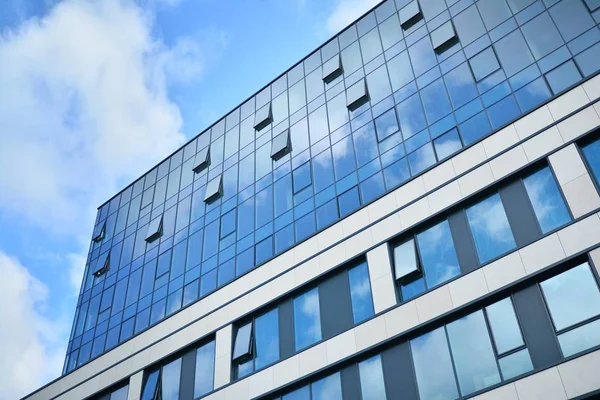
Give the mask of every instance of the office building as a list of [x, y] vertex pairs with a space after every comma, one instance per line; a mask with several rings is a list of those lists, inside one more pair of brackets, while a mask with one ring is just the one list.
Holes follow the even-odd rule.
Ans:
[[25, 398], [30, 399], [170, 400], [175, 399], [466, 399], [558, 399], [590, 397], [600, 392], [600, 0], [386, 0], [288, 70], [99, 208], [62, 376]]

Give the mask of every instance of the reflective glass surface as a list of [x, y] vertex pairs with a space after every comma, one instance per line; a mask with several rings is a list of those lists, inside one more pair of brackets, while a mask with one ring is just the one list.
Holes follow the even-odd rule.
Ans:
[[[421, 336], [410, 341], [419, 394], [421, 400], [454, 399], [459, 396], [454, 375], [450, 353], [444, 327], [442, 327]], [[433, 364], [437, 367], [432, 368]]]
[[359, 363], [358, 365], [359, 369], [361, 392], [363, 400], [385, 400], [386, 398], [385, 386], [381, 361], [381, 356], [377, 355]]
[[[423, 19], [407, 30], [400, 28], [398, 8], [406, 6], [406, 1], [387, 2], [385, 11], [352, 25], [315, 53], [220, 120], [98, 209], [94, 232], [105, 226], [104, 238], [91, 243], [65, 365], [65, 373], [110, 349], [300, 242], [478, 140], [600, 69], [600, 37], [596, 23], [582, 0], [545, 1], [529, 4], [529, 0], [481, 0], [473, 4], [432, 0], [422, 3]], [[458, 42], [440, 54], [435, 54], [430, 34], [450, 17], [456, 30]], [[346, 91], [362, 79], [366, 81], [370, 100], [351, 112], [346, 107]], [[272, 139], [289, 129], [292, 151], [277, 160], [271, 160]], [[323, 64], [340, 52], [343, 74], [326, 84], [323, 80]], [[162, 216], [162, 234], [149, 244], [145, 240], [151, 222]], [[222, 176], [222, 193], [208, 205], [203, 200], [216, 191], [207, 184]], [[92, 274], [99, 259], [109, 253], [109, 270], [97, 277]], [[107, 318], [113, 321], [105, 340], [93, 340], [101, 334], [96, 331]], [[140, 287], [138, 270], [155, 263], [155, 272], [143, 273]], [[258, 131], [253, 127], [257, 117], [263, 124]], [[194, 171], [200, 161], [207, 165]]]
[[528, 349], [524, 349], [506, 356], [498, 360], [503, 379], [506, 380], [523, 374], [532, 370], [533, 370], [533, 365], [529, 353]]
[[447, 325], [447, 331], [461, 392], [464, 396], [500, 382], [500, 376], [484, 316], [482, 311], [478, 311]]
[[417, 241], [420, 252], [425, 278], [428, 287], [432, 287], [444, 282], [460, 273], [460, 269], [448, 221], [444, 221], [417, 235]]
[[501, 354], [514, 349], [524, 344], [517, 318], [510, 298], [506, 298], [485, 308], [497, 352]]
[[199, 397], [213, 390], [214, 380], [215, 350], [215, 342], [213, 341], [197, 349], [196, 356], [194, 390], [194, 397]]
[[583, 147], [582, 151], [593, 176], [598, 184], [600, 184], [600, 140], [597, 140]]
[[472, 231], [478, 255], [481, 262], [484, 263], [516, 247], [513, 235], [499, 194], [495, 194], [471, 207], [466, 210], [468, 221]]
[[340, 373], [336, 373], [321, 379], [311, 384], [311, 395], [312, 400], [342, 400], [342, 389], [341, 384]]
[[563, 355], [567, 357], [593, 347], [600, 345], [600, 320], [594, 321], [559, 335], [558, 334], [558, 339]]
[[255, 323], [255, 344], [256, 348], [255, 363], [255, 369], [259, 369], [276, 361], [279, 359], [279, 319], [278, 308], [271, 311], [256, 318]]
[[560, 331], [573, 325], [595, 316], [600, 315], [600, 292], [597, 284], [588, 264], [585, 263], [545, 281], [540, 284], [550, 312], [556, 330]]
[[318, 288], [315, 288], [293, 299], [294, 319], [295, 345], [296, 352], [322, 339], [321, 327], [319, 295]]
[[162, 368], [161, 381], [161, 399], [166, 400], [179, 400], [179, 394], [181, 371], [181, 358], [179, 358], [166, 365]]
[[571, 220], [569, 213], [550, 168], [547, 167], [525, 178], [523, 181], [532, 204], [537, 218], [543, 233], [546, 233], [565, 224]]
[[368, 267], [366, 263], [361, 264], [348, 270], [352, 308], [354, 323], [358, 323], [372, 316], [374, 312], [369, 275]]

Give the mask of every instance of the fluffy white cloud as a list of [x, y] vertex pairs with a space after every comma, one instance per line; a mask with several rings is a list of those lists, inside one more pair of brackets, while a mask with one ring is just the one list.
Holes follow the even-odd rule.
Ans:
[[[13, 30], [0, 31], [0, 214], [3, 220], [17, 221], [29, 230], [20, 232], [20, 237], [26, 237], [28, 231], [36, 231], [39, 249], [65, 266], [54, 278], [71, 284], [75, 292], [79, 287], [96, 207], [184, 142], [180, 108], [169, 98], [169, 87], [199, 78], [207, 68], [203, 54], [211, 53], [211, 59], [226, 46], [226, 38], [221, 32], [211, 31], [199, 38], [180, 37], [171, 47], [156, 37], [153, 14], [141, 10], [134, 2], [123, 0], [66, 0], [54, 5], [44, 17], [27, 20]], [[56, 307], [68, 293], [49, 293], [54, 282], [42, 283], [17, 261], [0, 252], [0, 322], [0, 399], [11, 399], [35, 389], [60, 373], [73, 309], [64, 310], [68, 317], [53, 321], [44, 317], [44, 307]], [[61, 243], [70, 243], [68, 251], [43, 242], [43, 238], [60, 238]]]
[[332, 13], [328, 17], [326, 21], [326, 29], [329, 35], [335, 34], [353, 22], [359, 17], [380, 2], [382, 0], [339, 0], [336, 5]]
[[31, 275], [25, 267], [17, 260], [0, 251], [0, 305], [0, 320], [2, 324], [0, 331], [0, 373], [3, 382], [0, 386], [0, 398], [9, 400], [18, 398], [35, 389], [59, 374], [63, 363], [66, 344], [62, 339], [71, 324], [65, 320], [50, 320], [44, 316], [44, 310], [47, 306], [48, 287]]

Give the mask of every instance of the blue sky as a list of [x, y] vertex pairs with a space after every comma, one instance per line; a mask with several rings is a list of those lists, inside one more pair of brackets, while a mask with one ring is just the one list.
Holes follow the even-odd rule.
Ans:
[[378, 0], [8, 0], [0, 2], [0, 277], [0, 355], [0, 399], [15, 399], [33, 390], [60, 374], [96, 209], [104, 201], [248, 97], [373, 6]]

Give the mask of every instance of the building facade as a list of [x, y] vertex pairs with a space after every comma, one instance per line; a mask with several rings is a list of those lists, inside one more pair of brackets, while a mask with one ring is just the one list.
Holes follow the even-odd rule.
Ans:
[[29, 399], [334, 399], [552, 399], [583, 398], [600, 394], [600, 58], [600, 0], [385, 0], [99, 208], [62, 376], [25, 398]]

